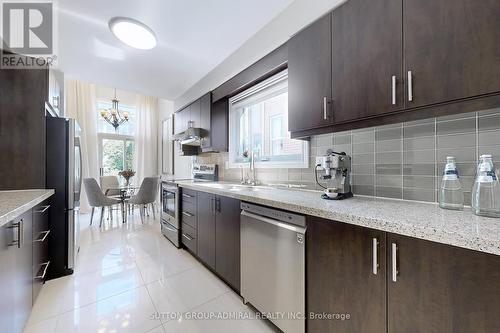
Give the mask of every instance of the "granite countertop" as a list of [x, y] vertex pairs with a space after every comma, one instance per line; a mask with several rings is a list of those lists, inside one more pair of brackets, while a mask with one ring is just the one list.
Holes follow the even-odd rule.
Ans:
[[0, 191], [0, 227], [4, 225], [42, 202], [46, 199], [53, 195], [55, 191], [51, 189], [36, 189], [32, 190], [22, 190]]
[[321, 192], [317, 191], [274, 188], [269, 189], [264, 187], [256, 190], [235, 186], [231, 189], [230, 183], [204, 183], [188, 181], [180, 181], [179, 186], [206, 192], [223, 195], [245, 201], [332, 220], [436, 242], [497, 255], [500, 255], [500, 218], [490, 218], [475, 216], [467, 207], [462, 211], [456, 211], [441, 209], [437, 204], [358, 196], [346, 200], [336, 201], [320, 199]]

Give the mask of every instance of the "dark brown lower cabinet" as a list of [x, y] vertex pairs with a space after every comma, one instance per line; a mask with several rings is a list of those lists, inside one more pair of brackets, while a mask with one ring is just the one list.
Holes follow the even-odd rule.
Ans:
[[197, 213], [198, 219], [198, 257], [207, 265], [212, 269], [216, 269], [216, 257], [215, 248], [216, 236], [215, 205], [215, 195], [209, 193], [199, 192], [198, 197]]
[[381, 333], [386, 332], [386, 279], [385, 232], [378, 231], [308, 216], [306, 239], [306, 270], [307, 310], [308, 314], [328, 314], [349, 316], [349, 319], [307, 319], [307, 332], [312, 333], [330, 332], [369, 333]]
[[32, 309], [32, 288], [33, 284], [32, 265], [32, 211], [30, 210], [4, 226], [0, 230], [0, 263], [1, 267], [0, 274], [0, 324], [2, 332], [11, 333], [21, 333]]
[[240, 288], [240, 215], [241, 209], [239, 200], [221, 196], [216, 196], [216, 218], [215, 241], [216, 265], [216, 272], [228, 283], [239, 292]]
[[183, 233], [191, 231], [192, 233], [183, 239], [183, 243], [191, 252], [197, 256], [199, 260], [212, 270], [227, 283], [236, 290], [240, 291], [240, 201], [235, 199], [204, 192], [197, 192], [196, 196], [198, 198], [196, 206], [197, 224], [197, 230], [183, 223]]
[[15, 294], [12, 285], [16, 277], [14, 268], [15, 264], [14, 259], [14, 253], [17, 249], [12, 244], [17, 230], [13, 230], [15, 221], [6, 224], [0, 228], [0, 263], [1, 267], [0, 272], [0, 327], [2, 328], [2, 332], [15, 332], [14, 327], [14, 320], [13, 320], [15, 312], [14, 304], [15, 300]]
[[412, 333], [416, 332], [435, 333], [489, 333], [500, 332], [500, 256], [496, 256], [431, 242], [392, 234], [388, 234], [387, 241], [389, 250], [387, 260], [392, 263], [393, 258], [392, 247], [396, 246], [397, 277], [393, 282], [392, 272], [393, 266], [389, 266], [388, 283], [388, 333]]
[[344, 332], [432, 333], [500, 333], [500, 257], [437, 243], [316, 218], [309, 216], [307, 228], [307, 276], [307, 313], [349, 315], [349, 320], [333, 319], [307, 319], [308, 333], [325, 332]]

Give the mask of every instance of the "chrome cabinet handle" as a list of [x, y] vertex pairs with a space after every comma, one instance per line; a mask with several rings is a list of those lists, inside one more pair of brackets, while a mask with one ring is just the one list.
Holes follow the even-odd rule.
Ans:
[[39, 234], [42, 235], [43, 233], [43, 237], [41, 238], [36, 239], [34, 242], [44, 242], [48, 236], [50, 232], [50, 230], [46, 230], [48, 231], [44, 231]]
[[408, 71], [408, 101], [413, 101], [412, 81], [412, 71]]
[[182, 196], [185, 198], [192, 198], [195, 197], [187, 194], [186, 194], [183, 193]]
[[216, 211], [220, 213], [221, 211], [221, 203], [220, 198], [216, 198], [215, 201], [215, 207]]
[[167, 227], [166, 223], [162, 223], [162, 227], [169, 231], [174, 232], [176, 231], [176, 229], [168, 226]]
[[20, 221], [20, 228], [18, 229], [19, 235], [19, 243], [18, 247], [20, 248], [23, 244], [24, 246], [24, 221], [22, 218]]
[[7, 228], [10, 229], [17, 229], [17, 240], [13, 240], [9, 245], [10, 246], [16, 246], [19, 248], [21, 248], [21, 235], [22, 233], [21, 228], [22, 220], [18, 221], [20, 222], [14, 223]]
[[186, 212], [183, 211], [182, 214], [188, 217], [193, 217], [194, 215], [190, 213]]
[[45, 266], [43, 271], [42, 275], [38, 275], [33, 278], [38, 279], [42, 279], [42, 281], [45, 277], [47, 272], [47, 270], [50, 264], [50, 261], [44, 263], [40, 265], [43, 266]]
[[188, 241], [192, 241], [194, 239], [188, 235], [184, 233], [182, 233], [182, 236], [188, 240]]
[[397, 101], [396, 100], [396, 85], [397, 83], [395, 74], [394, 76], [393, 74], [391, 83], [392, 101], [392, 105], [396, 105]]
[[45, 205], [47, 206], [40, 206], [44, 208], [43, 209], [38, 211], [35, 211], [35, 213], [44, 213], [46, 210], [50, 208], [50, 205]]
[[375, 275], [379, 274], [378, 273], [379, 264], [378, 263], [378, 248], [379, 242], [377, 238], [373, 238], [372, 241], [372, 273]]
[[398, 250], [397, 245], [396, 243], [392, 243], [392, 280], [393, 282], [397, 282], [397, 277], [399, 273], [397, 266], [397, 252]]
[[327, 120], [328, 119], [327, 104], [327, 97], [324, 97], [323, 100], [323, 114], [324, 120]]

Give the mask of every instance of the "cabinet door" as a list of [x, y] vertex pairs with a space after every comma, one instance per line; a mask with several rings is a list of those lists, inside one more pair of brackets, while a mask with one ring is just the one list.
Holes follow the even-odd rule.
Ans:
[[[406, 333], [420, 332], [433, 333], [487, 333], [500, 332], [500, 257], [417, 239], [390, 234], [387, 239], [389, 268], [388, 281], [388, 318], [389, 332]], [[392, 245], [396, 245], [396, 266], [392, 265]], [[398, 270], [395, 282], [391, 276], [394, 266]]]
[[403, 96], [402, 65], [402, 0], [351, 0], [334, 10], [332, 21], [332, 58], [333, 114], [334, 122], [344, 122], [383, 114], [404, 108]]
[[181, 133], [181, 132], [185, 131], [188, 127], [188, 123], [190, 119], [190, 108], [189, 106], [175, 113], [174, 122], [174, 130], [175, 134]]
[[331, 124], [330, 104], [331, 98], [331, 50], [331, 14], [323, 17], [290, 39], [288, 43], [288, 83], [289, 87], [288, 100], [288, 120], [289, 132], [316, 128]]
[[47, 70], [40, 70], [10, 69], [8, 70], [0, 70], [0, 132], [2, 137], [0, 141], [0, 190], [39, 188], [45, 188], [46, 170], [46, 133], [45, 110], [44, 105], [47, 98], [47, 92], [48, 74]]
[[232, 198], [217, 196], [216, 213], [216, 272], [227, 282], [234, 288], [239, 291], [240, 289], [240, 211], [240, 201]]
[[205, 130], [205, 135], [202, 141], [201, 146], [202, 149], [211, 148], [211, 140], [210, 138], [212, 134], [211, 131], [211, 93], [209, 93], [200, 98], [200, 127]]
[[403, 12], [404, 24], [404, 46], [405, 78], [410, 70], [412, 74], [412, 89], [413, 99], [409, 100], [407, 91], [407, 107], [414, 107], [455, 100], [500, 91], [500, 52], [499, 48], [500, 40], [500, 0], [484, 0], [479, 2], [475, 0], [404, 0]]
[[33, 285], [32, 264], [33, 256], [32, 252], [33, 248], [32, 227], [32, 211], [29, 210], [14, 221], [15, 223], [19, 223], [19, 227], [13, 229], [16, 234], [11, 238], [16, 240], [20, 243], [13, 248], [13, 263], [14, 277], [10, 284], [13, 288], [15, 297], [14, 304], [14, 316], [12, 319], [14, 322], [14, 332], [22, 332], [31, 311], [32, 305], [32, 291]]
[[188, 121], [192, 122], [192, 127], [199, 128], [201, 127], [201, 103], [200, 99], [198, 99], [190, 105], [190, 117]]
[[316, 314], [327, 313], [350, 314], [350, 320], [307, 319], [307, 325], [308, 332], [386, 333], [386, 272], [385, 249], [385, 233], [337, 222], [328, 221], [318, 218], [308, 217], [306, 240], [306, 266], [307, 312]]
[[224, 98], [212, 104], [211, 125], [211, 132], [210, 136], [211, 144], [212, 149], [219, 152], [228, 151], [228, 131], [229, 133], [228, 124], [228, 99]]
[[215, 245], [216, 236], [215, 232], [216, 228], [215, 219], [215, 196], [212, 194], [202, 192], [198, 192], [198, 202], [197, 206], [198, 224], [198, 257], [207, 265], [213, 269], [215, 269], [216, 262]]
[[13, 228], [14, 221], [0, 227], [0, 263], [1, 267], [0, 272], [0, 327], [2, 328], [2, 332], [14, 333], [14, 320], [16, 299], [13, 284], [16, 278], [16, 268], [14, 258], [14, 252], [19, 249], [11, 244], [17, 237], [17, 228]]

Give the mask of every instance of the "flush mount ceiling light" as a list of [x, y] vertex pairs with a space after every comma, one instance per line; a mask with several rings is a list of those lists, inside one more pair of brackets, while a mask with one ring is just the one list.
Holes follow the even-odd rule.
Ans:
[[153, 31], [146, 25], [134, 19], [123, 17], [114, 17], [109, 22], [109, 27], [112, 33], [121, 41], [127, 45], [137, 49], [141, 49], [145, 50], [154, 48], [157, 43], [156, 37]]

